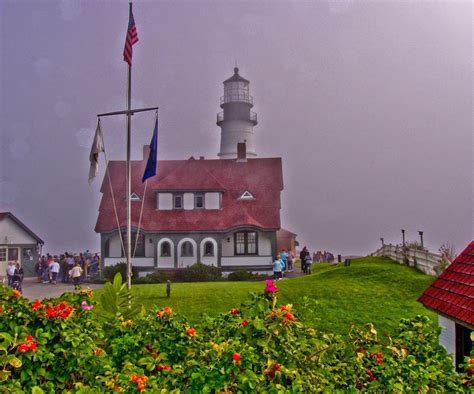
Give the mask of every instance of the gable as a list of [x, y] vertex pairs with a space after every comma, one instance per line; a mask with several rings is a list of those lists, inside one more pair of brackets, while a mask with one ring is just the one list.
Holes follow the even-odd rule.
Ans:
[[34, 237], [33, 237], [29, 231], [16, 221], [10, 216], [5, 216], [0, 222], [0, 244], [35, 244], [39, 241]]

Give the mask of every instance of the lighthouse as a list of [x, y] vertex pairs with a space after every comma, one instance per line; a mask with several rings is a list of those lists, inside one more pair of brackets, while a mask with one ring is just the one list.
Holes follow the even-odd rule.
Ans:
[[253, 128], [257, 125], [257, 114], [250, 109], [253, 107], [253, 98], [249, 93], [249, 81], [239, 75], [239, 69], [235, 67], [233, 76], [224, 81], [224, 95], [220, 99], [220, 107], [224, 110], [217, 114], [217, 120], [216, 124], [221, 128], [221, 138], [220, 151], [218, 155], [220, 159], [232, 159], [237, 158], [237, 145], [240, 143], [245, 143], [246, 149], [246, 156], [250, 158], [257, 156], [255, 149], [255, 136]]

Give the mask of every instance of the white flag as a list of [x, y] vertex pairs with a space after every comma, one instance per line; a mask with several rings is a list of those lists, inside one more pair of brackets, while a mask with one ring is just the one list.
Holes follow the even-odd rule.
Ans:
[[99, 120], [91, 149], [90, 156], [90, 168], [88, 181], [90, 185], [96, 176], [98, 171], [98, 163], [99, 153], [104, 151], [104, 146], [102, 134], [100, 124], [100, 120]]

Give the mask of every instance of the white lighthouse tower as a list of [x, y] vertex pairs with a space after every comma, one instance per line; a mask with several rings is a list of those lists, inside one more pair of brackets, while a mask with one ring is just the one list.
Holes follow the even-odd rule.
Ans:
[[239, 75], [237, 66], [235, 67], [233, 76], [223, 82], [224, 86], [224, 95], [220, 99], [220, 107], [224, 110], [217, 114], [217, 124], [221, 129], [221, 138], [220, 151], [217, 156], [222, 159], [230, 159], [237, 158], [237, 143], [246, 143], [246, 157], [257, 157], [255, 150], [255, 137], [253, 128], [257, 123], [257, 114], [250, 109], [253, 107], [253, 97], [249, 95], [249, 81]]

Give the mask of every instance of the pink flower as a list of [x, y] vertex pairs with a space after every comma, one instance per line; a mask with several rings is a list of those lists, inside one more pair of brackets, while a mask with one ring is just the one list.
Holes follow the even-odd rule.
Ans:
[[265, 292], [270, 293], [274, 293], [278, 292], [278, 290], [273, 281], [271, 280], [266, 280], [266, 285]]
[[90, 310], [94, 308], [94, 305], [90, 304], [92, 305], [87, 305], [87, 302], [85, 301], [84, 300], [81, 304], [82, 308], [85, 310]]

